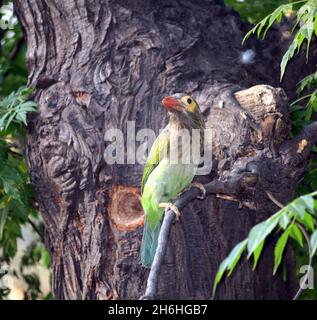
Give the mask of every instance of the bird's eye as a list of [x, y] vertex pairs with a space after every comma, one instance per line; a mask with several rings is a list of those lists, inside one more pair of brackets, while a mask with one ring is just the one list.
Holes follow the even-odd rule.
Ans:
[[192, 99], [188, 98], [187, 101], [188, 104], [191, 104], [192, 103]]

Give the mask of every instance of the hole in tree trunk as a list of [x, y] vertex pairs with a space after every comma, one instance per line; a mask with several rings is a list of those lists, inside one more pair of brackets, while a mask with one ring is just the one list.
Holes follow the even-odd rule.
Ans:
[[110, 204], [108, 210], [110, 218], [112, 223], [118, 230], [123, 231], [132, 231], [144, 225], [144, 213], [141, 204], [141, 196], [139, 188], [134, 187], [118, 186], [113, 186], [111, 194], [111, 199]]

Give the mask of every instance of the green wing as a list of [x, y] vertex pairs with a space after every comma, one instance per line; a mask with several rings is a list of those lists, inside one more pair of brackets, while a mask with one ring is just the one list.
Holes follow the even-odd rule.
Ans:
[[170, 142], [168, 129], [164, 129], [159, 135], [155, 141], [152, 146], [146, 163], [144, 169], [141, 186], [141, 191], [143, 194], [143, 190], [147, 180], [151, 173], [159, 163], [161, 159], [162, 159], [167, 156], [169, 149]]

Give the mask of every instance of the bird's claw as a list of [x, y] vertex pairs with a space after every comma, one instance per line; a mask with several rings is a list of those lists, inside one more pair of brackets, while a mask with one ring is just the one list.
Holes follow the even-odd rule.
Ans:
[[195, 182], [191, 184], [191, 186], [199, 189], [200, 190], [202, 194], [196, 197], [199, 199], [204, 200], [206, 197], [206, 190], [204, 186], [203, 185], [203, 184]]
[[169, 209], [170, 210], [173, 211], [176, 217], [176, 221], [178, 221], [180, 217], [180, 212], [176, 206], [172, 203], [160, 203], [159, 206], [160, 208], [164, 208], [165, 210], [165, 215]]

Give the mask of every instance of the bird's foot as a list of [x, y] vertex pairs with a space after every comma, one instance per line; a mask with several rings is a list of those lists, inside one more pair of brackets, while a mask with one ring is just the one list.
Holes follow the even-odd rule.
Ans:
[[197, 188], [202, 192], [200, 196], [197, 196], [198, 199], [204, 200], [206, 197], [206, 190], [203, 184], [195, 182], [194, 181], [191, 185], [191, 187], [193, 187]]
[[176, 221], [178, 221], [180, 217], [180, 212], [176, 206], [172, 203], [160, 203], [159, 206], [160, 208], [164, 208], [165, 210], [165, 215], [169, 209], [170, 210], [173, 211], [176, 217]]

